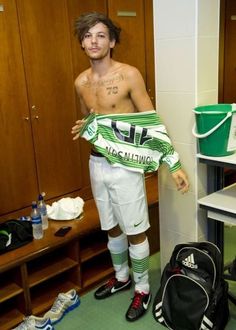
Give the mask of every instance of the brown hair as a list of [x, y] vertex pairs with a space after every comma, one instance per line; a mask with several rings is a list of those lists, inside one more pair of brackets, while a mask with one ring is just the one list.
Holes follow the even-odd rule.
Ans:
[[98, 23], [103, 23], [108, 28], [110, 41], [116, 40], [115, 41], [117, 44], [120, 40], [120, 33], [121, 29], [114, 24], [106, 15], [96, 12], [89, 12], [91, 13], [87, 13], [83, 14], [76, 19], [75, 24], [75, 34], [78, 38], [81, 44], [85, 35], [91, 27], [92, 27]]

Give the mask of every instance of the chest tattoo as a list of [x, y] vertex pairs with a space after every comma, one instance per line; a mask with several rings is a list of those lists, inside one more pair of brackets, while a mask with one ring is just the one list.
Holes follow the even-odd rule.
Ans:
[[110, 95], [117, 94], [119, 89], [118, 90], [118, 86], [113, 86], [111, 87], [106, 87], [107, 93], [107, 95]]
[[[108, 95], [113, 94], [116, 94], [118, 91], [118, 86], [111, 86], [122, 81], [125, 79], [123, 74], [119, 73], [120, 74], [117, 74], [112, 77], [105, 79], [101, 79], [97, 81], [95, 81], [85, 80], [81, 82], [81, 85], [86, 88], [93, 88], [106, 87], [107, 89], [109, 88], [113, 90], [113, 87], [116, 92], [112, 92], [111, 90], [110, 94], [108, 92]], [[109, 87], [110, 86], [112, 87]]]

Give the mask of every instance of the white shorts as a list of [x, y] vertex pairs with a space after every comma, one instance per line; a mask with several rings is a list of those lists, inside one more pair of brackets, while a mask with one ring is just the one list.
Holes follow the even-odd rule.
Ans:
[[91, 184], [93, 194], [99, 214], [101, 226], [102, 230], [108, 230], [113, 228], [119, 224], [120, 227], [123, 232], [128, 235], [133, 235], [144, 232], [150, 227], [148, 213], [145, 184], [144, 178], [143, 174], [112, 166], [108, 163], [105, 157], [101, 157], [90, 155], [89, 165]]

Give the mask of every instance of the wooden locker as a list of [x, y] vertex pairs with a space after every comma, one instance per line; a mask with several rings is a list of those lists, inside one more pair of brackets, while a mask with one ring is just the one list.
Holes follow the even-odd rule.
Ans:
[[40, 191], [45, 191], [47, 198], [57, 197], [81, 188], [81, 162], [79, 148], [78, 144], [72, 142], [71, 128], [77, 118], [75, 101], [70, 36], [70, 28], [68, 20], [66, 0], [53, 0], [49, 1], [35, 0], [34, 1], [28, 0], [21, 1], [17, 0], [17, 4], [21, 37], [27, 84], [29, 101], [33, 131], [33, 135]]
[[16, 5], [14, 0], [1, 0], [2, 10], [0, 13], [0, 38], [1, 42], [0, 59], [0, 123], [1, 127], [0, 134], [0, 148], [1, 152], [0, 163], [0, 214], [2, 214], [25, 207], [31, 202], [32, 196], [37, 196], [37, 181], [30, 118], [28, 106], [27, 94], [20, 40]]
[[134, 66], [138, 68], [142, 75], [146, 81], [145, 54], [145, 42], [144, 9], [144, 0], [108, 0], [108, 16], [116, 23], [121, 27], [122, 31], [121, 30], [120, 44], [117, 44], [114, 51], [114, 59]]

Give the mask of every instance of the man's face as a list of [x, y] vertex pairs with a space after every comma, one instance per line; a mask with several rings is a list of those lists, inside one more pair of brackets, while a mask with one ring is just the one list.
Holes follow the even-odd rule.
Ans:
[[88, 57], [92, 60], [99, 60], [105, 57], [109, 54], [110, 56], [110, 49], [115, 47], [115, 40], [111, 41], [110, 42], [108, 28], [102, 23], [97, 23], [96, 25], [89, 29], [87, 33], [85, 35], [82, 42], [82, 46], [86, 53]]

